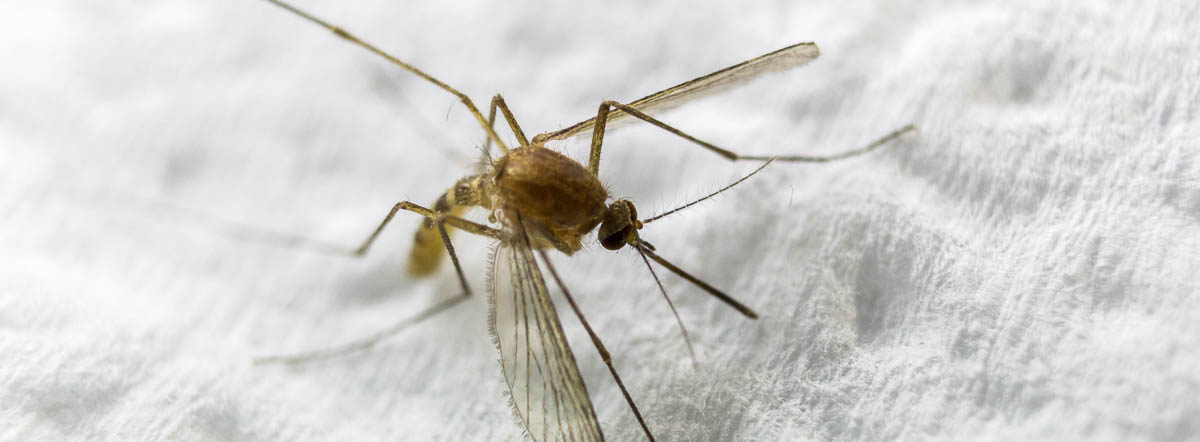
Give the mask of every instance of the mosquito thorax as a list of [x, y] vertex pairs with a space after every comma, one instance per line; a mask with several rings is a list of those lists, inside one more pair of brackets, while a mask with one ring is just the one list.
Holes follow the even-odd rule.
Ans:
[[581, 164], [566, 156], [540, 145], [533, 145], [510, 150], [507, 154], [494, 161], [491, 182], [497, 209], [505, 213], [519, 213], [527, 228], [533, 226], [532, 235], [546, 241], [535, 241], [536, 245], [550, 245], [568, 255], [582, 248], [581, 237], [595, 229], [602, 220], [607, 209], [605, 205], [608, 195], [601, 182]]
[[637, 218], [637, 212], [633, 203], [629, 200], [621, 199], [615, 201], [608, 206], [598, 231], [598, 238], [602, 246], [610, 250], [617, 250], [628, 244], [632, 244], [636, 237], [636, 230], [641, 229], [642, 224]]

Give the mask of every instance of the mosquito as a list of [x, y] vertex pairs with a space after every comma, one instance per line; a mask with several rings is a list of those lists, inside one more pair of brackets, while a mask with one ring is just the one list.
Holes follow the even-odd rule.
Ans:
[[[653, 435], [613, 365], [612, 357], [588, 322], [549, 259], [547, 250], [553, 249], [569, 256], [583, 248], [584, 236], [596, 231], [600, 246], [615, 251], [629, 246], [640, 255], [674, 313], [674, 308], [650, 262], [655, 262], [753, 320], [758, 316], [752, 309], [658, 255], [657, 249], [638, 234], [644, 225], [710, 198], [741, 183], [775, 161], [800, 162], [826, 162], [865, 154], [915, 128], [907, 125], [862, 148], [827, 156], [781, 155], [742, 155], [696, 138], [650, 115], [742, 83], [764, 74], [799, 67], [818, 57], [820, 49], [813, 43], [795, 44], [665, 89], [632, 102], [602, 101], [596, 116], [563, 129], [527, 137], [501, 95], [493, 96], [486, 117], [465, 94], [419, 69], [336, 26], [280, 0], [266, 0], [374, 54], [456, 97], [483, 129], [487, 138], [482, 150], [486, 160], [479, 173], [459, 179], [429, 208], [407, 201], [397, 202], [353, 255], [362, 256], [399, 211], [409, 211], [424, 218], [415, 235], [407, 270], [413, 277], [434, 274], [446, 254], [451, 257], [463, 293], [432, 306], [417, 315], [369, 337], [337, 347], [306, 353], [257, 359], [258, 363], [293, 363], [328, 357], [368, 348], [410, 326], [466, 300], [472, 294], [446, 226], [497, 241], [490, 257], [489, 288], [489, 327], [508, 389], [509, 402], [530, 437], [538, 441], [600, 441], [605, 440], [588, 392], [564, 332], [541, 269], [547, 271], [578, 318], [648, 439], [654, 441]], [[602, 142], [609, 122], [642, 120], [730, 160], [762, 161], [763, 165], [733, 183], [681, 207], [641, 220], [634, 204], [626, 199], [613, 199], [598, 177]], [[547, 147], [547, 143], [591, 132], [590, 151], [587, 166]], [[510, 148], [494, 129], [498, 109], [519, 145]], [[469, 208], [481, 208], [489, 213], [487, 225], [461, 217]], [[682, 321], [679, 327], [695, 361]], [[497, 159], [490, 156], [493, 142], [499, 152]]]

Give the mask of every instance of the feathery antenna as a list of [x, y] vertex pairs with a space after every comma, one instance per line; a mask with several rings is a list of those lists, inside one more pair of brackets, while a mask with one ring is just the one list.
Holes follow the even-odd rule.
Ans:
[[737, 185], [753, 176], [773, 162], [776, 158], [770, 158], [762, 165], [747, 175], [736, 181], [722, 188], [703, 197], [676, 208], [652, 217], [642, 220], [642, 224], [646, 224], [692, 206], [717, 195]]

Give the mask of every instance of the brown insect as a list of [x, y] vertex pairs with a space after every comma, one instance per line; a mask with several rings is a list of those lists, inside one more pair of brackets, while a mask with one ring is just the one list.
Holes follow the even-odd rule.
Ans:
[[[488, 139], [483, 149], [486, 160], [479, 173], [460, 179], [428, 208], [406, 201], [398, 202], [354, 254], [362, 256], [395, 215], [403, 209], [423, 216], [409, 259], [408, 272], [417, 277], [431, 274], [439, 267], [444, 249], [451, 258], [464, 293], [438, 304], [408, 320], [372, 336], [339, 347], [296, 355], [262, 358], [257, 362], [302, 362], [367, 348], [411, 325], [460, 303], [472, 294], [445, 226], [496, 239], [498, 244], [491, 257], [492, 270], [489, 284], [490, 328], [498, 351], [512, 406], [534, 440], [600, 441], [604, 438], [572, 352], [568, 344], [535, 255], [539, 257], [589, 335], [649, 440], [654, 438], [611, 362], [611, 356], [586, 320], [548, 258], [547, 248], [570, 255], [582, 248], [584, 236], [596, 230], [600, 244], [611, 251], [630, 246], [638, 252], [653, 276], [651, 259], [752, 319], [758, 317], [750, 308], [657, 255], [655, 248], [637, 234], [643, 225], [721, 193], [757, 173], [773, 161], [825, 162], [866, 153], [910, 130], [910, 124], [865, 147], [829, 156], [745, 156], [707, 143], [648, 115], [744, 82], [764, 73], [796, 68], [816, 58], [820, 52], [814, 43], [798, 43], [627, 103], [603, 101], [595, 117], [569, 127], [528, 139], [500, 94], [493, 97], [486, 119], [467, 96], [437, 79], [337, 27], [281, 1], [267, 0], [381, 57], [457, 97], [484, 130]], [[693, 202], [654, 217], [639, 220], [636, 206], [627, 199], [612, 200], [598, 178], [602, 144], [607, 124], [630, 117], [647, 122], [731, 160], [760, 160], [765, 164], [738, 181]], [[569, 138], [591, 130], [592, 137], [587, 167], [544, 146], [547, 142]], [[520, 146], [511, 149], [492, 128], [499, 110]], [[468, 207], [488, 210], [490, 223], [499, 223], [500, 229], [461, 218]], [[491, 158], [491, 143], [498, 147], [499, 158]], [[667, 296], [659, 281], [660, 293]]]

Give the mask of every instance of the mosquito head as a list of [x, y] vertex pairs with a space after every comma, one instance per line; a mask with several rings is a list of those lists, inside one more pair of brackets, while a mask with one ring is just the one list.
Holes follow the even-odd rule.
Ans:
[[637, 210], [631, 201], [620, 199], [610, 204], [604, 215], [602, 222], [598, 230], [598, 238], [602, 246], [610, 250], [617, 250], [628, 244], [635, 242], [636, 230], [641, 229], [643, 224], [637, 218]]

